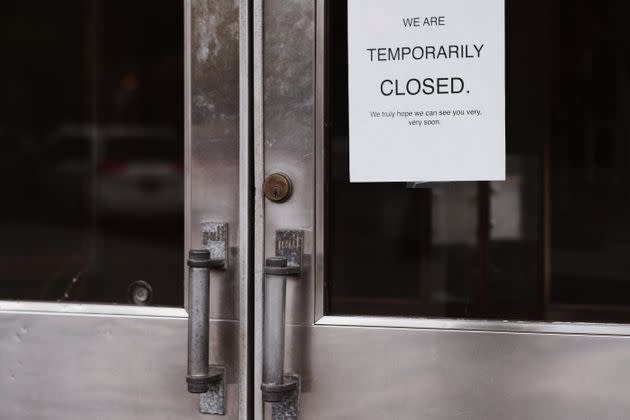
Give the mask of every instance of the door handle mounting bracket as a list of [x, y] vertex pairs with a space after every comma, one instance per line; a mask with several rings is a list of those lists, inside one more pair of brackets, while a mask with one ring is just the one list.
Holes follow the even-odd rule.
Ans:
[[298, 230], [277, 230], [276, 235], [276, 256], [266, 259], [264, 270], [265, 275], [264, 280], [263, 345], [263, 380], [261, 386], [263, 401], [272, 403], [272, 414], [273, 420], [289, 420], [297, 418], [299, 401], [300, 383], [299, 377], [291, 375], [284, 375], [284, 358], [286, 298], [286, 282], [289, 277], [295, 278], [301, 276], [303, 269], [303, 255], [304, 231]]
[[202, 227], [202, 239], [203, 249], [190, 251], [187, 264], [189, 272], [188, 280], [189, 284], [188, 293], [188, 370], [186, 379], [189, 392], [200, 394], [199, 409], [201, 413], [225, 415], [225, 390], [226, 370], [224, 366], [209, 365], [210, 287], [210, 274], [212, 270], [226, 270], [227, 266], [228, 246], [228, 228], [226, 223], [203, 222]]

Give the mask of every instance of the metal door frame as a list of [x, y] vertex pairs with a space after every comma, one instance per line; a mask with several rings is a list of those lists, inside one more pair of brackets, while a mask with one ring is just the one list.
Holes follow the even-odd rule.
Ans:
[[239, 264], [241, 272], [239, 277], [240, 289], [240, 308], [239, 312], [240, 328], [240, 354], [239, 363], [240, 367], [239, 384], [239, 418], [244, 420], [253, 418], [254, 414], [254, 362], [255, 358], [254, 333], [255, 329], [254, 304], [255, 289], [254, 284], [254, 257], [255, 235], [254, 212], [255, 200], [253, 196], [255, 181], [253, 169], [253, 111], [252, 107], [253, 97], [253, 38], [252, 34], [253, 22], [253, 4], [251, 0], [239, 0], [239, 162], [239, 234], [240, 242]]
[[326, 47], [326, 17], [328, 0], [316, 0], [315, 75], [315, 154], [315, 226], [314, 245], [317, 263], [314, 267], [315, 289], [314, 325], [335, 326], [352, 326], [455, 330], [469, 331], [555, 333], [601, 335], [630, 335], [630, 325], [607, 323], [515, 321], [473, 320], [446, 318], [420, 318], [365, 316], [331, 316], [324, 313], [325, 260], [324, 256], [325, 230], [325, 131], [326, 105], [325, 98], [327, 76], [326, 71], [327, 52]]
[[[314, 190], [312, 236], [308, 238], [306, 247], [312, 249], [313, 257], [308, 273], [309, 278], [302, 287], [313, 287], [304, 294], [312, 298], [313, 311], [310, 320], [292, 319], [288, 316], [287, 325], [298, 332], [288, 334], [302, 334], [301, 339], [309, 340], [319, 331], [319, 337], [332, 334], [331, 328], [341, 328], [357, 338], [364, 336], [374, 329], [395, 334], [399, 331], [412, 331], [423, 332], [433, 337], [445, 337], [454, 334], [479, 333], [486, 340], [496, 339], [511, 345], [524, 336], [531, 337], [532, 346], [538, 350], [541, 340], [548, 340], [555, 346], [566, 349], [566, 345], [579, 337], [585, 339], [585, 346], [592, 348], [584, 354], [598, 349], [600, 338], [607, 342], [617, 337], [626, 341], [630, 333], [630, 325], [606, 323], [551, 322], [535, 322], [392, 317], [368, 316], [332, 316], [324, 314], [324, 220], [325, 198], [324, 183], [325, 93], [326, 76], [325, 71], [326, 50], [325, 39], [327, 0], [314, 0], [313, 80], [313, 139], [304, 139], [313, 143], [313, 154], [314, 175], [311, 186], [302, 186]], [[269, 248], [270, 233], [265, 231], [265, 201], [261, 190], [266, 172], [265, 167], [265, 83], [266, 79], [265, 68], [266, 51], [265, 28], [266, 6], [274, 1], [253, 0], [253, 94], [254, 146], [253, 150], [254, 182], [256, 187], [254, 221], [255, 236], [254, 253], [254, 291], [255, 295], [254, 320], [255, 349], [254, 360], [254, 419], [262, 420], [264, 412], [260, 387], [262, 380], [262, 291], [265, 250]], [[288, 291], [288, 306], [293, 295]], [[548, 404], [550, 400], [542, 398], [542, 402]], [[603, 361], [602, 366], [607, 367]]]

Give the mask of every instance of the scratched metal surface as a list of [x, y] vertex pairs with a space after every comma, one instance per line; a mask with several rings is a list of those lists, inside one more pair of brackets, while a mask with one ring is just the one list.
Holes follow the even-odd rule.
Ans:
[[[240, 307], [239, 268], [239, 69], [239, 0], [190, 0], [191, 8], [190, 31], [190, 90], [188, 99], [190, 144], [189, 228], [190, 248], [199, 247], [203, 242], [203, 224], [209, 222], [226, 224], [228, 242], [226, 251], [228, 264], [225, 271], [213, 270], [211, 274], [210, 291], [210, 315], [212, 319], [238, 320]], [[232, 366], [227, 366], [229, 383], [224, 406], [230, 419], [238, 418], [240, 401], [245, 401], [234, 391], [240, 374], [239, 353], [244, 350], [238, 347], [237, 342], [224, 343], [222, 337], [211, 338], [211, 347], [216, 345], [219, 352], [231, 349]], [[210, 364], [222, 364], [210, 349]], [[238, 323], [234, 323], [234, 333], [238, 333]]]
[[[210, 315], [211, 319], [239, 320], [241, 293], [239, 282], [241, 257], [239, 253], [239, 168], [239, 0], [190, 0], [191, 7], [189, 68], [190, 88], [188, 99], [190, 146], [190, 174], [188, 224], [190, 241], [187, 245], [193, 248], [201, 246], [204, 241], [203, 225], [210, 222], [228, 225], [225, 234], [228, 240], [226, 254], [228, 264], [226, 270], [213, 270], [211, 274], [210, 291]], [[219, 351], [231, 348], [234, 363], [228, 367], [228, 378], [232, 378], [226, 394], [225, 405], [228, 418], [233, 419], [244, 416], [245, 412], [239, 413], [239, 406], [246, 404], [246, 398], [233, 390], [241, 377], [241, 385], [246, 379], [246, 369], [240, 369], [239, 360], [247, 360], [242, 353], [245, 349], [223, 343], [221, 338], [215, 339], [211, 338], [211, 346], [219, 346]], [[210, 364], [222, 364], [210, 350]]]
[[[265, 200], [265, 251], [267, 257], [275, 255], [275, 231], [285, 229], [305, 230], [305, 254], [312, 254], [312, 238], [314, 215], [314, 96], [314, 25], [315, 1], [300, 1], [270, 0], [264, 2], [264, 162], [266, 175], [276, 172], [285, 173], [292, 179], [294, 190], [288, 201], [278, 204]], [[287, 323], [311, 323], [313, 311], [313, 281], [309, 267], [305, 267], [303, 277], [298, 281], [287, 281]]]
[[[209, 418], [199, 413], [199, 396], [187, 393], [185, 380], [186, 364], [186, 319], [168, 319], [103, 316], [85, 316], [49, 314], [0, 313], [0, 419], [15, 420], [133, 420], [148, 419], [155, 420], [196, 419]], [[236, 365], [238, 356], [238, 323], [231, 321], [212, 321], [211, 326], [211, 353], [215, 362], [227, 366], [227, 401], [238, 402]], [[237, 418], [238, 405], [228, 404], [228, 418]]]
[[287, 341], [295, 343], [290, 352], [287, 369], [301, 374], [300, 419], [349, 419], [504, 420], [530, 420], [551, 419], [558, 420], [627, 419], [629, 408], [627, 390], [630, 385], [630, 337], [447, 331], [357, 327], [295, 327], [288, 327]]
[[238, 52], [239, 9], [237, 0], [192, 0], [190, 76], [191, 89], [190, 96], [191, 177], [190, 194], [190, 247], [199, 247], [202, 243], [202, 222], [228, 223], [229, 269], [224, 273], [213, 273], [210, 292], [211, 300], [210, 304], [211, 318], [238, 319], [239, 303], [238, 270], [239, 222], [238, 218], [239, 206], [238, 196], [239, 188], [239, 151]]

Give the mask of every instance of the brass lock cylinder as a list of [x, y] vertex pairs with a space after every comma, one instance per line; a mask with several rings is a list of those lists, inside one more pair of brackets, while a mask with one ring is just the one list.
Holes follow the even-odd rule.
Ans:
[[273, 173], [265, 178], [263, 186], [263, 192], [266, 198], [275, 203], [282, 203], [289, 199], [292, 193], [293, 188], [291, 179], [286, 174], [280, 173]]

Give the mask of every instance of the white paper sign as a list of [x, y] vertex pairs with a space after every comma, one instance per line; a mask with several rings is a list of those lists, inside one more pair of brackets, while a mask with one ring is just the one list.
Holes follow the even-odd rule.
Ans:
[[505, 180], [505, 123], [504, 0], [348, 0], [350, 182], [454, 181]]

